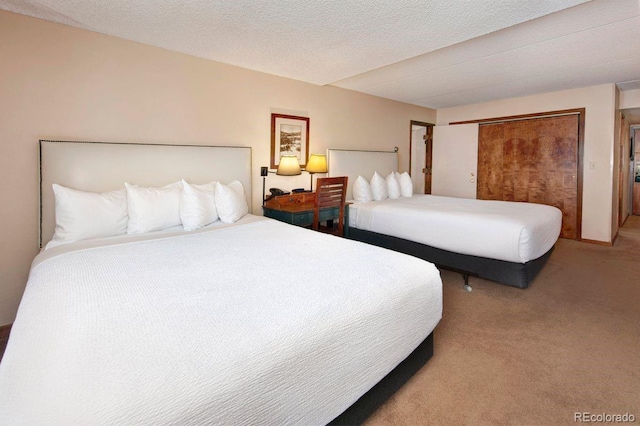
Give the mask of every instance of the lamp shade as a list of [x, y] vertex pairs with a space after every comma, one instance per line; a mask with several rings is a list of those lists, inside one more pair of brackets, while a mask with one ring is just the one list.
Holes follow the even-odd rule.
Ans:
[[291, 176], [296, 175], [300, 175], [301, 173], [300, 165], [297, 156], [291, 155], [282, 155], [276, 173], [278, 175]]
[[305, 170], [309, 173], [325, 173], [328, 171], [327, 166], [326, 156], [322, 154], [311, 154]]

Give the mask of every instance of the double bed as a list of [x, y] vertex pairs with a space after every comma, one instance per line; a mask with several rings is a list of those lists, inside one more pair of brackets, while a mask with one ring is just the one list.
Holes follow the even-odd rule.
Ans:
[[[401, 197], [376, 201], [356, 202], [349, 205], [349, 238], [381, 246], [422, 258], [444, 268], [461, 272], [464, 277], [466, 290], [471, 290], [468, 281], [469, 275], [485, 278], [499, 283], [522, 288], [528, 287], [551, 254], [560, 233], [562, 214], [560, 210], [552, 206], [539, 204], [467, 199], [418, 194], [408, 197]], [[355, 182], [361, 176], [369, 178], [376, 172], [382, 176], [397, 172], [398, 161], [396, 152], [340, 150], [330, 149], [328, 153], [329, 171], [332, 176], [349, 176], [349, 182]], [[348, 189], [347, 197], [352, 199], [353, 187], [352, 183]]]
[[[307, 230], [248, 213], [229, 224], [219, 220], [189, 232], [179, 225], [154, 232], [123, 234], [50, 245], [35, 258], [0, 369], [0, 424], [295, 424], [360, 423], [433, 354], [433, 332], [442, 315], [442, 286], [438, 270], [431, 263], [385, 249]], [[54, 183], [85, 191], [102, 192], [121, 188], [125, 181], [157, 187], [181, 179], [198, 183], [238, 181], [251, 194], [251, 148], [61, 142], [41, 141], [41, 243], [44, 248], [56, 230]]]

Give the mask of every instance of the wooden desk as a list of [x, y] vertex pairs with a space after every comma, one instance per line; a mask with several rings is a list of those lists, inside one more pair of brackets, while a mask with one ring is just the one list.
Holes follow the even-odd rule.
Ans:
[[[315, 202], [315, 192], [304, 192], [274, 197], [267, 201], [263, 207], [264, 216], [297, 226], [310, 227], [313, 222], [313, 213]], [[321, 222], [330, 221], [339, 217], [339, 208], [328, 208], [321, 209], [319, 213]], [[345, 222], [343, 229], [344, 235], [348, 237], [348, 208], [345, 208], [345, 214], [344, 218]]]

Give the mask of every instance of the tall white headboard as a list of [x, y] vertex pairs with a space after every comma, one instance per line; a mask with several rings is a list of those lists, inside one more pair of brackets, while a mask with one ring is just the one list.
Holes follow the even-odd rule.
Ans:
[[375, 172], [384, 177], [393, 171], [398, 171], [398, 154], [394, 151], [343, 150], [341, 149], [328, 149], [328, 174], [330, 177], [341, 176], [348, 176], [348, 185], [346, 197], [348, 200], [352, 199], [352, 185], [360, 174], [369, 181]]
[[40, 140], [40, 248], [52, 238], [55, 228], [55, 202], [52, 187], [53, 183], [84, 191], [103, 192], [124, 188], [124, 183], [128, 182], [143, 186], [162, 186], [182, 179], [197, 184], [219, 181], [223, 183], [239, 180], [243, 184], [251, 212], [251, 147], [235, 147], [184, 145], [168, 145], [128, 143], [116, 143]]

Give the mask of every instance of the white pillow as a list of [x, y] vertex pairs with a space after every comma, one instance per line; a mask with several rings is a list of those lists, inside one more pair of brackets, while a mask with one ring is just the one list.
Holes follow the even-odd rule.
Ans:
[[370, 181], [371, 188], [374, 201], [381, 201], [388, 198], [388, 193], [387, 184], [384, 178], [383, 178], [375, 171], [374, 174]]
[[402, 198], [403, 197], [412, 197], [413, 193], [413, 184], [411, 178], [411, 176], [405, 171], [400, 176], [399, 181], [401, 193]]
[[125, 189], [102, 193], [86, 192], [65, 187], [57, 184], [52, 184], [55, 201], [55, 213], [56, 227], [52, 241], [63, 243], [94, 238], [101, 238], [127, 233], [127, 198]]
[[221, 221], [224, 223], [234, 223], [248, 213], [248, 207], [243, 186], [239, 181], [234, 181], [227, 185], [216, 182], [214, 195], [217, 211]]
[[203, 227], [218, 220], [218, 215], [215, 204], [214, 191], [215, 182], [202, 185], [191, 185], [182, 179], [182, 191], [180, 201], [180, 217], [184, 230], [188, 231], [192, 231]]
[[400, 186], [393, 171], [385, 178], [387, 186], [388, 194], [388, 198], [392, 199], [396, 199], [400, 197], [401, 193]]
[[181, 224], [180, 215], [181, 182], [176, 182], [160, 188], [150, 187], [141, 187], [133, 184], [125, 183], [127, 195], [129, 219], [127, 233], [130, 234], [136, 234], [156, 231], [180, 225]]
[[368, 202], [373, 200], [373, 196], [372, 192], [371, 187], [367, 179], [362, 176], [358, 176], [355, 181], [352, 189], [353, 197], [355, 202]]

